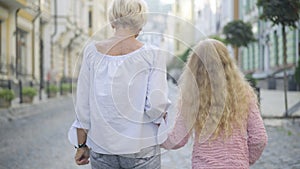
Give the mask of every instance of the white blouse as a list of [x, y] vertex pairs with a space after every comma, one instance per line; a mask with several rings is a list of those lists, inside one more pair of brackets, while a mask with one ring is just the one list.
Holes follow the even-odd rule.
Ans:
[[112, 56], [100, 53], [95, 46], [96, 42], [92, 40], [86, 47], [83, 53], [83, 59], [78, 79], [76, 99], [75, 103], [76, 119], [69, 131], [69, 140], [73, 145], [77, 145], [77, 137], [76, 128], [83, 128], [88, 130], [87, 145], [92, 148], [94, 152], [105, 154], [128, 154], [137, 153], [145, 148], [163, 143], [167, 138], [167, 121], [162, 118], [164, 112], [166, 112], [170, 104], [168, 97], [168, 87], [166, 77], [166, 56], [158, 48], [145, 44], [140, 48], [126, 55]]

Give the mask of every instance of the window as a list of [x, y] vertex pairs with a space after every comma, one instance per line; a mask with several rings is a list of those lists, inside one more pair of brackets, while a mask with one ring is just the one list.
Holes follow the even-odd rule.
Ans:
[[4, 66], [2, 61], [4, 56], [3, 57], [2, 50], [2, 20], [0, 20], [0, 71], [1, 73], [3, 69], [3, 65]]
[[250, 0], [246, 0], [246, 14], [250, 13]]
[[274, 31], [274, 44], [275, 42], [274, 46], [275, 50], [274, 48], [275, 52], [275, 63], [277, 67], [279, 64], [279, 55], [278, 42], [278, 38], [277, 31]]
[[93, 11], [89, 10], [88, 15], [88, 22], [89, 20], [88, 24], [89, 28], [92, 28], [92, 12]]
[[250, 54], [250, 50], [248, 46], [247, 49], [247, 70], [250, 70], [251, 59]]
[[26, 75], [27, 73], [27, 66], [26, 68], [27, 62], [27, 32], [24, 31], [20, 29], [18, 29], [18, 38], [17, 46], [18, 44], [16, 63], [16, 69], [17, 75]]
[[266, 61], [265, 54], [265, 47], [263, 44], [261, 47], [261, 69], [264, 70], [265, 70], [265, 61], [266, 63], [265, 59]]
[[251, 46], [252, 50], [252, 54], [253, 60], [251, 61], [253, 62], [252, 65], [253, 63], [252, 68], [254, 71], [256, 68], [256, 58], [255, 47], [255, 43], [252, 43]]

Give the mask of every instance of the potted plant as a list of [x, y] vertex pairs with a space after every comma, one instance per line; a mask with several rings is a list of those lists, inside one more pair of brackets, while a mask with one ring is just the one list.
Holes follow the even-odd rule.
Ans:
[[22, 88], [22, 95], [23, 103], [32, 103], [33, 101], [34, 96], [38, 95], [37, 94], [37, 90], [35, 88], [31, 87], [26, 87]]
[[256, 88], [257, 84], [257, 80], [254, 78], [253, 78], [252, 74], [247, 74], [245, 77], [246, 79], [253, 88]]
[[55, 85], [52, 84], [48, 86], [47, 90], [48, 94], [48, 98], [56, 97], [58, 91], [58, 87]]
[[245, 77], [248, 82], [252, 88], [253, 88], [257, 95], [258, 100], [260, 101], [260, 89], [257, 85], [257, 79], [254, 78], [252, 74], [247, 74]]
[[9, 89], [0, 89], [0, 107], [5, 108], [7, 108], [11, 106], [11, 102], [15, 97], [15, 95], [13, 91]]
[[69, 93], [71, 89], [71, 85], [67, 83], [62, 83], [61, 88], [61, 94], [63, 95], [67, 95], [68, 91]]

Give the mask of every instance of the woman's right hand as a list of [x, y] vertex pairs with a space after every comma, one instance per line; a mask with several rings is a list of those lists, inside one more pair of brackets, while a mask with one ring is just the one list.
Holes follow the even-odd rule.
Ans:
[[83, 148], [78, 148], [75, 156], [75, 160], [77, 165], [85, 165], [89, 163], [90, 149], [87, 147], [81, 147]]

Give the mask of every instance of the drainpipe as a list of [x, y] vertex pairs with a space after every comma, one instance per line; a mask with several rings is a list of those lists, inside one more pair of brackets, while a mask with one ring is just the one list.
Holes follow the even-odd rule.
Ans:
[[15, 13], [15, 37], [16, 43], [15, 41], [16, 45], [16, 53], [15, 68], [16, 78], [18, 78], [18, 66], [19, 52], [18, 37], [18, 32], [19, 32], [17, 24], [18, 20], [18, 14], [20, 10], [20, 8], [18, 8]]
[[[40, 46], [40, 66], [39, 64], [40, 68], [40, 75], [39, 92], [39, 100], [42, 100], [42, 91], [44, 87], [44, 47], [43, 34], [44, 32], [42, 28], [43, 28], [43, 24], [41, 19], [39, 20], [40, 24], [39, 31], [40, 32], [39, 36]], [[41, 4], [41, 0], [40, 1], [39, 3]]]
[[51, 65], [51, 69], [55, 68], [54, 67], [53, 60], [54, 53], [54, 49], [53, 47], [54, 43], [53, 41], [55, 40], [53, 40], [55, 36], [57, 33], [57, 0], [54, 0], [54, 31], [51, 36], [51, 55], [50, 59]]
[[[69, 58], [70, 57], [71, 47], [74, 42], [74, 40], [78, 38], [80, 35], [80, 34], [75, 33], [75, 35], [70, 41], [67, 47], [68, 57]], [[65, 62], [69, 62], [69, 60], [70, 59], [64, 59]], [[64, 71], [63, 74], [65, 73], [65, 70], [62, 71]], [[64, 57], [66, 57], [65, 55]], [[69, 64], [71, 63], [67, 63]]]

